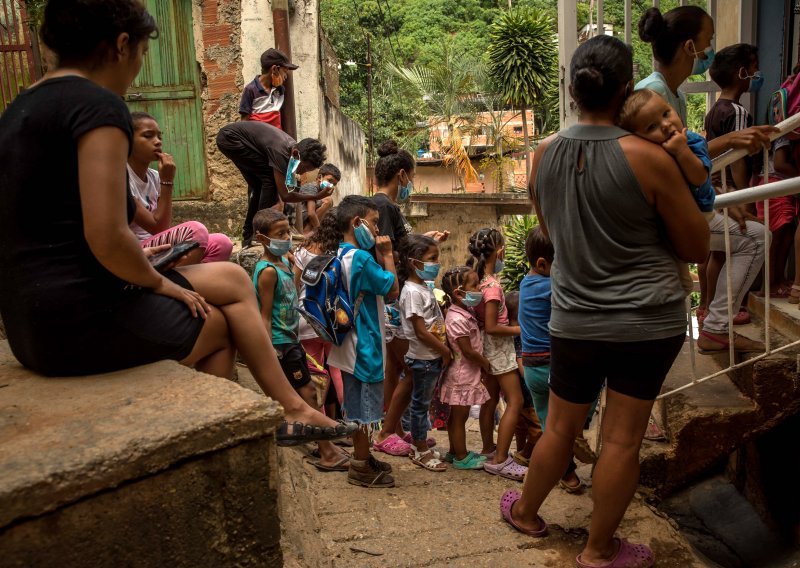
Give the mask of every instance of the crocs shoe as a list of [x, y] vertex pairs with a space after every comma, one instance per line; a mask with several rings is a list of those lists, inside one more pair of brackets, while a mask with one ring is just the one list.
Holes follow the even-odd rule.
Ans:
[[513, 504], [520, 499], [521, 494], [514, 490], [508, 490], [502, 495], [500, 503], [501, 518], [511, 525], [516, 530], [530, 536], [537, 537], [545, 537], [548, 533], [548, 527], [546, 523], [541, 517], [537, 515], [537, 519], [540, 524], [540, 528], [536, 530], [526, 529], [520, 526], [513, 520], [512, 513]]
[[482, 469], [486, 458], [470, 451], [467, 454], [463, 460], [453, 459], [452, 464], [455, 469], [466, 470], [473, 470]]
[[648, 568], [653, 566], [655, 561], [655, 557], [651, 549], [645, 545], [637, 544], [631, 544], [627, 540], [615, 537], [614, 540], [619, 541], [619, 547], [616, 554], [609, 562], [598, 565], [586, 563], [581, 560], [581, 555], [576, 556], [576, 565], [580, 568]]
[[513, 458], [509, 457], [504, 462], [497, 464], [489, 463], [488, 461], [483, 464], [483, 467], [488, 473], [516, 481], [523, 481], [528, 468], [520, 465], [514, 462]]
[[411, 445], [395, 434], [391, 434], [382, 442], [373, 442], [372, 450], [382, 452], [394, 456], [408, 456], [411, 451]]

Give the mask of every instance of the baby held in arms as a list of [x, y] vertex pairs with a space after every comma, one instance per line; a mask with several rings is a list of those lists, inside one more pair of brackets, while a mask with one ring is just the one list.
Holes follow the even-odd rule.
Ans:
[[[627, 98], [620, 113], [619, 126], [642, 138], [661, 145], [675, 160], [687, 182], [697, 205], [708, 221], [713, 219], [715, 194], [710, 175], [712, 165], [706, 140], [700, 135], [687, 129], [679, 116], [665, 99], [651, 89], [642, 89], [636, 91]], [[686, 263], [678, 262], [682, 285], [687, 292], [693, 291], [693, 283]]]

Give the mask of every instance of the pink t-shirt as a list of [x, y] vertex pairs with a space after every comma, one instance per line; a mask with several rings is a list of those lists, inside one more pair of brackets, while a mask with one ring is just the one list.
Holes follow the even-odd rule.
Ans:
[[494, 275], [486, 275], [481, 281], [479, 287], [483, 294], [483, 298], [480, 304], [474, 308], [481, 329], [485, 328], [485, 317], [486, 303], [492, 301], [497, 301], [500, 303], [498, 311], [498, 325], [509, 325], [508, 311], [505, 303], [503, 290], [501, 284]]

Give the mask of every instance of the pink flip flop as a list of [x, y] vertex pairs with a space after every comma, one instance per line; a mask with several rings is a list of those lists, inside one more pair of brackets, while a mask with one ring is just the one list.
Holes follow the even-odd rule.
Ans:
[[528, 468], [514, 462], [513, 457], [508, 457], [505, 461], [500, 464], [493, 464], [488, 462], [488, 459], [484, 464], [484, 468], [488, 473], [516, 481], [523, 481]]
[[596, 565], [583, 562], [579, 554], [576, 558], [576, 565], [580, 568], [649, 568], [654, 565], [655, 557], [652, 551], [648, 546], [640, 544], [631, 544], [626, 539], [614, 537], [619, 543], [619, 548], [617, 553], [611, 561], [600, 565]]
[[532, 530], [526, 529], [520, 526], [513, 520], [511, 512], [514, 503], [520, 499], [521, 494], [514, 490], [507, 490], [501, 498], [500, 505], [501, 517], [515, 529], [524, 534], [535, 537], [545, 537], [548, 533], [548, 527], [546, 523], [541, 517], [537, 515], [537, 519], [542, 527], [537, 530]]
[[[438, 444], [435, 439], [429, 436], [426, 441], [427, 445], [429, 449], [434, 447]], [[403, 440], [410, 445], [413, 441], [412, 436], [410, 432], [409, 432], [404, 436]]]
[[395, 434], [391, 434], [382, 442], [373, 442], [373, 449], [393, 456], [407, 456], [411, 450], [411, 445], [406, 442], [397, 435]]

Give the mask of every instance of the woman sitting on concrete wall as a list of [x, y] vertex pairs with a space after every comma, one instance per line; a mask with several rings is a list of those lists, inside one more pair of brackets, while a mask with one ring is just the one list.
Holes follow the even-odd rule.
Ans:
[[42, 36], [47, 45], [58, 55], [60, 66], [17, 97], [0, 118], [0, 270], [0, 308], [11, 348], [22, 364], [44, 375], [81, 375], [106, 372], [170, 358], [217, 376], [231, 377], [237, 348], [264, 391], [283, 405], [288, 422], [279, 431], [279, 437], [292, 441], [340, 437], [352, 430], [311, 409], [295, 392], [284, 377], [261, 320], [249, 277], [240, 267], [228, 262], [194, 265], [159, 273], [152, 266], [129, 226], [135, 210], [133, 199], [126, 190], [126, 163], [133, 135], [130, 115], [121, 98], [139, 72], [150, 38], [156, 34], [156, 23], [137, 0], [51, 0], [46, 8]]

